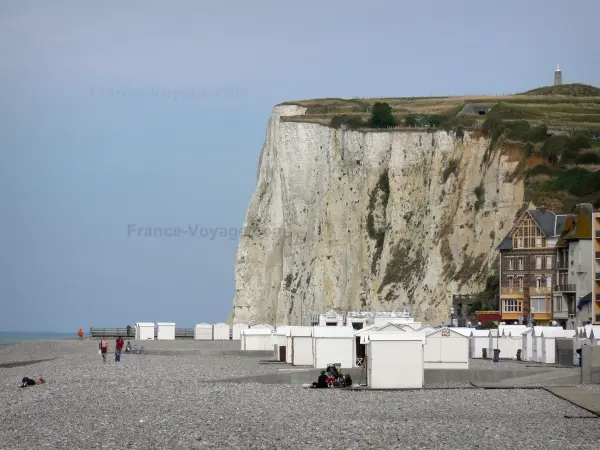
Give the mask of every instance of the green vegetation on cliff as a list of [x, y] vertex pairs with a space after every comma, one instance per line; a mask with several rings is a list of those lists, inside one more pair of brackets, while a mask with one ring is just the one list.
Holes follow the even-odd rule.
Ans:
[[[402, 127], [420, 127], [424, 130], [442, 129], [455, 132], [457, 138], [461, 138], [465, 130], [482, 135], [491, 141], [483, 159], [485, 164], [490, 164], [496, 151], [508, 152], [520, 162], [514, 172], [508, 175], [509, 180], [523, 179], [525, 186], [526, 201], [562, 212], [568, 211], [576, 203], [586, 201], [600, 206], [600, 88], [583, 84], [566, 84], [537, 88], [517, 95], [481, 97], [421, 97], [399, 98], [347, 99], [331, 98], [285, 102], [307, 108], [305, 115], [281, 117], [283, 121], [318, 123], [338, 129], [343, 125], [350, 129], [367, 131], [392, 126], [396, 123]], [[376, 242], [376, 260], [380, 254], [382, 232], [373, 228], [373, 213], [371, 204], [369, 234]], [[491, 108], [484, 114], [459, 114], [468, 105], [485, 105]], [[485, 195], [483, 189], [476, 189], [474, 209], [482, 207]], [[444, 183], [457, 169], [457, 163], [451, 160], [443, 175]]]

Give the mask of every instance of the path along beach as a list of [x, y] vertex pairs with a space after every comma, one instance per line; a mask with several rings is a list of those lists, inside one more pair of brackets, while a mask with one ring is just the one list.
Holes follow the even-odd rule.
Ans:
[[[297, 385], [244, 382], [219, 382], [215, 380], [276, 373], [281, 365], [257, 363], [265, 357], [222, 356], [218, 350], [239, 350], [239, 341], [158, 341], [141, 343], [150, 349], [181, 350], [181, 354], [122, 355], [121, 363], [115, 363], [112, 353], [105, 364], [97, 353], [98, 341], [86, 340], [33, 341], [0, 346], [0, 366], [13, 362], [12, 367], [0, 367], [0, 449], [150, 449], [201, 449], [340, 449], [395, 448], [400, 449], [449, 448], [527, 449], [567, 448], [596, 449], [600, 431], [600, 422], [587, 412], [542, 390], [496, 390], [466, 389], [381, 392], [343, 392], [339, 390], [302, 389]], [[18, 387], [23, 376], [46, 378], [46, 384], [22, 389]], [[565, 415], [591, 418], [587, 420], [567, 419]], [[27, 365], [13, 364], [56, 358]]]

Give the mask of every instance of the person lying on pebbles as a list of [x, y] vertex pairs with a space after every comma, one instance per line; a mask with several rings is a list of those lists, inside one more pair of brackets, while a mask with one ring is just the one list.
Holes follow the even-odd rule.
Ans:
[[22, 378], [22, 383], [20, 387], [24, 388], [29, 386], [41, 384], [45, 383], [45, 380], [41, 377], [36, 380], [26, 377]]

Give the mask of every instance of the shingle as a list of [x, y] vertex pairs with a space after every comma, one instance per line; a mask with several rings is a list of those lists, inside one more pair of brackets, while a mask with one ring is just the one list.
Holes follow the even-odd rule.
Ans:
[[497, 250], [508, 250], [512, 249], [512, 238], [508, 236], [506, 236], [497, 247]]
[[554, 212], [547, 210], [529, 210], [528, 212], [540, 228], [542, 232], [546, 237], [550, 237], [555, 236], [555, 229], [556, 215]]

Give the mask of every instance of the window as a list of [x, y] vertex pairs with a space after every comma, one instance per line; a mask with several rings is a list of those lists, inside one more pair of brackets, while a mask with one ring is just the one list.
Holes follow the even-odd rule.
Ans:
[[528, 213], [515, 228], [511, 235], [513, 239], [513, 248], [546, 248], [547, 246], [546, 238], [530, 215]]
[[507, 270], [514, 270], [514, 258], [512, 257], [508, 257], [507, 260]]
[[508, 276], [508, 287], [514, 287], [514, 280], [513, 276]]
[[546, 298], [531, 298], [531, 303], [532, 311], [537, 314], [538, 313], [546, 313], [547, 311], [547, 303]]
[[542, 256], [536, 256], [535, 259], [535, 269], [537, 270], [541, 270], [542, 268]]
[[536, 277], [536, 287], [540, 288], [541, 286], [542, 288], [542, 278], [540, 277]]
[[524, 259], [523, 257], [519, 257], [517, 260], [517, 270], [521, 270], [520, 271], [524, 270]]
[[554, 310], [557, 311], [563, 311], [562, 298], [563, 297], [558, 296], [556, 297], [554, 297]]
[[521, 312], [522, 310], [522, 305], [520, 301], [513, 299], [508, 299], [504, 300], [504, 312]]
[[517, 277], [517, 283], [518, 287], [524, 287], [523, 280], [524, 282], [524, 278], [522, 276], [518, 276], [520, 277]]
[[546, 279], [546, 287], [551, 288], [552, 286], [552, 276], [547, 276]]
[[553, 256], [550, 255], [546, 256], [546, 269], [552, 269], [552, 257]]

